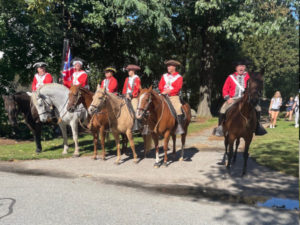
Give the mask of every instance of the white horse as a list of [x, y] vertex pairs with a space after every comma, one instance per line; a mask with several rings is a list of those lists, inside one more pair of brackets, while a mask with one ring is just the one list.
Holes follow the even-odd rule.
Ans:
[[64, 141], [64, 149], [62, 154], [67, 154], [68, 147], [67, 138], [67, 133], [66, 126], [70, 125], [72, 130], [73, 138], [75, 145], [75, 150], [73, 156], [79, 157], [78, 134], [78, 124], [79, 120], [86, 121], [88, 114], [86, 109], [81, 105], [73, 112], [67, 111], [68, 99], [69, 89], [64, 86], [60, 84], [54, 83], [50, 83], [52, 84], [47, 84], [39, 88], [36, 92], [29, 93], [27, 94], [31, 95], [32, 101], [38, 111], [41, 122], [45, 122], [52, 118], [52, 107], [55, 106], [55, 114], [59, 121], [59, 125], [62, 132], [63, 137]]

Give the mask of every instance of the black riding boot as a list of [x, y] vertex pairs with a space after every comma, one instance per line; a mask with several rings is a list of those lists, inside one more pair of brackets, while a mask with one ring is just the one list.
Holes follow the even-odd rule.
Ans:
[[179, 134], [183, 134], [185, 133], [183, 127], [184, 119], [184, 115], [182, 114], [183, 115], [178, 115], [177, 118], [177, 125], [176, 132], [174, 133]]
[[225, 114], [221, 113], [219, 115], [218, 126], [219, 127], [215, 128], [214, 134], [217, 136], [222, 137], [220, 136], [224, 136], [222, 124], [225, 119]]
[[140, 131], [141, 127], [140, 122], [139, 120], [135, 118], [134, 120], [134, 124], [132, 130], [133, 132], [137, 132]]
[[256, 111], [257, 121], [255, 133], [255, 135], [260, 136], [267, 134], [267, 132], [264, 128], [263, 125], [262, 127], [259, 121], [260, 121], [260, 112]]

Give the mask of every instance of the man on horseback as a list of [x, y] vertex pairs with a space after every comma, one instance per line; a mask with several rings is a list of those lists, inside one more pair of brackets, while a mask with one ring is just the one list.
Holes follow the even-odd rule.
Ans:
[[108, 67], [104, 69], [105, 74], [105, 78], [101, 83], [100, 87], [105, 89], [107, 92], [116, 94], [117, 95], [118, 88], [118, 84], [117, 79], [113, 76], [116, 72], [116, 69], [113, 67]]
[[34, 78], [32, 84], [32, 91], [36, 91], [39, 87], [43, 86], [44, 84], [51, 83], [53, 82], [53, 78], [52, 78], [51, 74], [46, 72], [46, 68], [47, 64], [43, 62], [38, 62], [33, 65], [37, 70], [37, 72], [34, 76]]
[[[129, 107], [132, 107], [132, 112], [134, 116], [135, 117], [135, 112], [137, 108], [138, 102], [138, 95], [140, 91], [141, 85], [141, 81], [138, 75], [134, 74], [137, 73], [135, 72], [140, 70], [140, 67], [136, 65], [130, 64], [125, 68], [128, 72], [128, 76], [129, 75], [126, 79], [124, 84], [122, 93], [126, 98], [128, 100], [127, 102], [129, 103]], [[139, 131], [140, 128], [138, 120], [135, 118], [135, 123], [134, 121], [133, 131]], [[131, 106], [130, 104], [131, 102]]]
[[[222, 124], [224, 120], [225, 122], [226, 111], [243, 96], [245, 90], [247, 86], [247, 82], [250, 77], [248, 73], [246, 71], [246, 62], [244, 61], [237, 61], [235, 64], [235, 68], [236, 72], [228, 76], [224, 84], [223, 89], [223, 97], [225, 101], [220, 110], [219, 116], [218, 127], [216, 128], [214, 132], [216, 136], [224, 136]], [[257, 123], [255, 133], [257, 135], [263, 135], [267, 133], [265, 129], [259, 124], [261, 108], [258, 104], [255, 108], [256, 113], [257, 117]]]
[[172, 105], [174, 108], [177, 115], [176, 117], [178, 125], [177, 126], [176, 134], [182, 134], [184, 133], [183, 126], [184, 121], [184, 116], [181, 108], [182, 106], [179, 96], [182, 87], [183, 81], [183, 79], [181, 75], [176, 71], [176, 67], [180, 66], [181, 65], [179, 61], [173, 60], [169, 60], [164, 63], [168, 66], [167, 67], [168, 73], [163, 74], [159, 83], [159, 89], [162, 95], [168, 96]]
[[89, 88], [88, 83], [88, 77], [85, 71], [83, 70], [82, 69], [83, 64], [83, 60], [82, 60], [78, 58], [74, 58], [72, 61], [73, 66], [74, 67], [67, 71], [63, 71], [64, 77], [63, 83], [66, 87], [70, 88], [73, 85], [80, 85], [85, 88]]

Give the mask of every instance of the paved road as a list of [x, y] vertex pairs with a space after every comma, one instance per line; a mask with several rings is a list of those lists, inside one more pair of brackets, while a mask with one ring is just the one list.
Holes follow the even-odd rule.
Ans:
[[61, 178], [42, 176], [21, 175], [10, 173], [0, 172], [1, 181], [0, 190], [0, 225], [58, 225], [62, 224], [67, 225], [120, 224], [124, 225], [128, 224], [133, 225], [144, 224], [163, 225], [170, 224], [174, 225], [191, 224], [223, 225], [228, 224], [232, 225], [237, 224], [253, 224], [257, 225], [262, 224], [298, 224], [298, 213], [291, 211], [284, 211], [253, 207], [242, 205], [212, 202], [205, 200], [161, 194], [155, 192], [115, 185], [108, 185], [92, 178]]

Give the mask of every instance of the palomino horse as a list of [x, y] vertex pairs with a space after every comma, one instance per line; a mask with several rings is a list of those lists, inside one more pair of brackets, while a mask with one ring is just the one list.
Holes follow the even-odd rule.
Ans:
[[38, 112], [40, 120], [44, 122], [51, 118], [51, 109], [54, 105], [56, 109], [57, 109], [55, 113], [59, 120], [59, 125], [62, 132], [63, 137], [64, 141], [64, 149], [62, 154], [67, 154], [68, 147], [67, 138], [67, 133], [66, 126], [70, 125], [72, 130], [73, 138], [75, 145], [75, 150], [73, 156], [79, 156], [78, 135], [78, 123], [80, 119], [84, 121], [88, 118], [87, 110], [83, 108], [83, 106], [79, 107], [76, 111], [72, 113], [67, 111], [67, 107], [68, 99], [69, 89], [60, 84], [52, 83], [51, 84], [47, 84], [41, 87], [35, 92], [32, 93], [32, 100]]
[[[236, 152], [233, 156], [233, 147], [235, 139], [239, 144], [239, 139], [242, 138], [245, 140], [244, 159], [244, 163], [242, 175], [245, 175], [247, 168], [247, 162], [249, 154], [248, 151], [253, 137], [253, 133], [255, 130], [257, 122], [255, 107], [259, 100], [263, 86], [262, 76], [261, 73], [252, 73], [249, 80], [244, 96], [238, 101], [227, 111], [226, 115], [226, 119], [223, 123], [223, 129], [225, 136], [225, 148], [227, 156], [227, 168], [230, 169], [232, 158], [234, 163], [236, 156]], [[227, 152], [228, 144], [229, 146], [229, 152]]]
[[[94, 151], [93, 159], [97, 160], [97, 147], [99, 134], [100, 132], [100, 137], [102, 149], [102, 159], [105, 160], [105, 154], [106, 156], [105, 147], [105, 139], [106, 133], [105, 131], [109, 129], [109, 122], [108, 118], [107, 111], [108, 110], [104, 109], [100, 112], [95, 114], [90, 118], [90, 122], [91, 126], [89, 128], [91, 131], [93, 135]], [[78, 105], [83, 104], [86, 110], [87, 110], [90, 105], [91, 105], [93, 98], [93, 93], [87, 89], [82, 87], [79, 85], [73, 85], [75, 86], [71, 86], [69, 93], [69, 101], [67, 106], [67, 110], [71, 112], [74, 112]], [[127, 144], [126, 139], [127, 138], [123, 136], [123, 142], [122, 140], [123, 145], [122, 149], [126, 148]]]
[[[147, 122], [150, 129], [155, 146], [156, 154], [156, 161], [154, 165], [156, 168], [159, 167], [159, 147], [158, 149], [159, 136], [164, 136], [164, 147], [163, 145], [164, 153], [164, 165], [167, 166], [167, 153], [170, 136], [172, 136], [173, 142], [173, 155], [176, 155], [176, 136], [175, 132], [176, 130], [177, 124], [176, 120], [172, 114], [163, 96], [160, 96], [156, 91], [152, 90], [152, 86], [148, 89], [142, 89], [139, 98], [138, 106], [136, 116], [138, 119], [142, 119], [149, 111]], [[191, 110], [189, 104], [185, 103], [183, 106], [184, 112], [185, 110], [186, 119], [184, 123], [183, 128], [185, 132], [181, 136], [181, 141], [182, 145], [181, 150], [181, 156], [179, 160], [182, 161], [184, 156], [184, 147], [186, 139], [187, 131], [188, 126], [191, 120]]]
[[12, 95], [2, 95], [4, 102], [5, 109], [8, 115], [9, 121], [12, 126], [15, 127], [17, 126], [17, 115], [22, 112], [26, 124], [33, 134], [36, 145], [36, 152], [39, 153], [42, 151], [41, 140], [41, 135], [42, 123], [40, 122], [38, 113], [36, 109], [31, 102], [31, 98], [30, 97], [27, 93], [23, 92], [19, 92]]
[[[120, 164], [119, 163], [121, 157], [120, 150], [120, 142], [119, 135], [123, 133], [127, 135], [133, 154], [134, 162], [137, 163], [137, 155], [135, 149], [132, 132], [132, 128], [134, 123], [134, 118], [131, 114], [126, 104], [124, 99], [106, 91], [106, 90], [102, 88], [98, 88], [96, 92], [93, 97], [93, 100], [88, 110], [91, 115], [105, 108], [109, 112], [108, 115], [111, 130], [116, 142], [117, 150], [117, 155], [116, 164]], [[143, 136], [145, 143], [149, 143], [145, 140], [149, 135], [146, 137]]]

